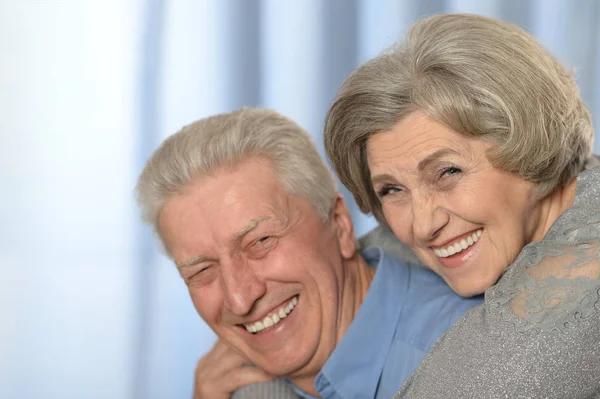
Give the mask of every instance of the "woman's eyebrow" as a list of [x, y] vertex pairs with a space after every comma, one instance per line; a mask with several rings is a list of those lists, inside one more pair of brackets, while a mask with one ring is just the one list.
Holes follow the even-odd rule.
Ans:
[[448, 148], [444, 148], [436, 151], [429, 155], [418, 163], [417, 169], [421, 172], [427, 168], [432, 164], [444, 157], [448, 155], [459, 155], [456, 151]]
[[380, 174], [376, 175], [371, 179], [372, 185], [394, 182], [397, 180], [391, 174], [385, 173], [384, 174]]

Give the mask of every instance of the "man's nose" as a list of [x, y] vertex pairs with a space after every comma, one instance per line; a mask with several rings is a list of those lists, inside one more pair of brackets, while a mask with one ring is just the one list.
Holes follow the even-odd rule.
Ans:
[[266, 284], [254, 271], [245, 259], [239, 258], [233, 258], [221, 263], [222, 279], [222, 286], [224, 291], [225, 307], [233, 313], [240, 316], [246, 315], [252, 308], [255, 302], [266, 293]]

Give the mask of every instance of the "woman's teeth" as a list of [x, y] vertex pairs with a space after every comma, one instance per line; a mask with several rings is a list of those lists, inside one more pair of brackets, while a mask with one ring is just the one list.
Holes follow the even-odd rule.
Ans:
[[467, 238], [441, 249], [435, 249], [433, 250], [436, 255], [441, 258], [449, 257], [465, 250], [474, 244], [478, 241], [482, 234], [482, 229], [479, 229]]
[[252, 333], [256, 333], [273, 326], [277, 324], [291, 313], [298, 301], [298, 297], [296, 296], [289, 301], [287, 303], [271, 314], [266, 316], [263, 320], [250, 324], [245, 324], [244, 326], [248, 332]]

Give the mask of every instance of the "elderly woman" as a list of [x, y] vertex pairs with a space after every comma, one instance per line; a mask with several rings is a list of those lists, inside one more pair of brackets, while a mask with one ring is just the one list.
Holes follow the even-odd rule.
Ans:
[[485, 292], [485, 303], [467, 313], [432, 348], [426, 358], [397, 394], [397, 398], [600, 398], [600, 167], [591, 154], [593, 132], [589, 115], [570, 73], [529, 34], [510, 24], [480, 16], [448, 14], [417, 21], [403, 45], [364, 64], [345, 81], [325, 120], [325, 149], [342, 182], [351, 190], [362, 211], [373, 213], [404, 244], [409, 246], [425, 265], [439, 274], [459, 295], [470, 296]]

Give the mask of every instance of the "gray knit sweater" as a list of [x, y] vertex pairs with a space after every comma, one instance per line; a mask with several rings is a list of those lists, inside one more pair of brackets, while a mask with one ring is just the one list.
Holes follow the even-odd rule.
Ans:
[[288, 384], [287, 385], [281, 377], [269, 382], [250, 384], [235, 391], [231, 398], [236, 399], [292, 399], [300, 398]]

